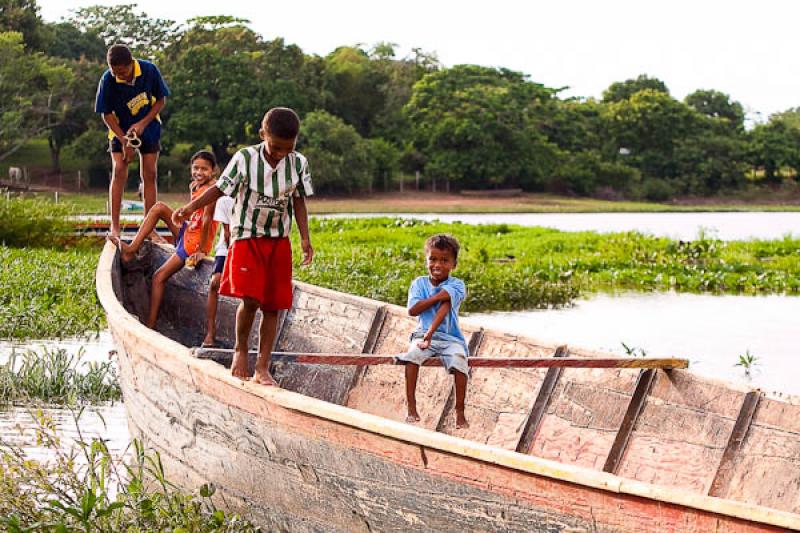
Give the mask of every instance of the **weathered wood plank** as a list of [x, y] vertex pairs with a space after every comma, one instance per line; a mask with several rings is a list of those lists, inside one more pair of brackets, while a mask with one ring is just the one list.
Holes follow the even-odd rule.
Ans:
[[[521, 453], [527, 453], [532, 443], [548, 405], [551, 397], [561, 373], [561, 368], [551, 366], [541, 385], [535, 401], [523, 427], [522, 433], [515, 450]], [[568, 348], [565, 344], [557, 348], [553, 356], [555, 358], [563, 358], [567, 356], [568, 352]]]
[[624, 417], [608, 455], [604, 466], [603, 471], [615, 474], [625, 451], [631, 434], [641, 413], [646, 399], [655, 378], [656, 373], [656, 369], [649, 369], [641, 372], [637, 380], [636, 387], [630, 401]]
[[746, 437], [762, 395], [759, 391], [750, 391], [745, 396], [740, 411], [724, 452], [723, 452], [721, 460], [708, 494], [712, 496], [718, 496], [725, 493], [730, 482], [734, 464]]
[[628, 442], [623, 460], [615, 472], [620, 476], [658, 485], [706, 495], [708, 491], [740, 410], [745, 392], [731, 388], [720, 382], [715, 383], [687, 372], [659, 372]]
[[719, 496], [800, 514], [800, 401], [795, 398], [790, 399], [765, 396], [760, 401], [745, 439], [731, 469], [729, 483]]
[[[687, 360], [667, 358], [627, 358], [619, 357], [599, 359], [568, 357], [557, 358], [493, 357], [489, 358], [479, 357], [470, 357], [468, 361], [471, 368], [627, 368], [631, 369], [676, 368], [683, 368]], [[370, 355], [346, 353], [273, 352], [272, 361], [276, 362], [306, 364], [320, 364], [349, 366], [380, 365], [395, 364], [395, 355]], [[233, 354], [233, 349], [203, 348], [195, 348], [193, 352], [197, 358], [215, 360], [220, 362], [230, 360]], [[432, 358], [425, 361], [422, 366], [442, 366], [441, 359]], [[251, 357], [257, 356], [257, 352], [252, 352]]]

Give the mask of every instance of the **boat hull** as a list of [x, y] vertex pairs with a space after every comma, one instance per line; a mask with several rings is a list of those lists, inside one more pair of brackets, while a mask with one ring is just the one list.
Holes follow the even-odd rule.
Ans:
[[[187, 347], [143, 326], [121, 304], [124, 290], [112, 248], [107, 247], [98, 272], [98, 293], [107, 312], [109, 325], [118, 347], [120, 380], [132, 435], [159, 452], [169, 479], [190, 491], [213, 482], [217, 504], [242, 515], [269, 530], [296, 531], [609, 531], [658, 531], [707, 532], [781, 531], [798, 525], [797, 514], [665, 488], [574, 465], [564, 464], [410, 425], [347, 407], [363, 401], [324, 387], [315, 390], [322, 399], [284, 389], [259, 386], [234, 379], [226, 368], [212, 361], [195, 359]], [[286, 368], [279, 370], [284, 382], [294, 381], [299, 389], [304, 379], [315, 377], [307, 371], [296, 377]], [[332, 381], [351, 382], [350, 390], [358, 391], [353, 375], [327, 375]], [[373, 333], [368, 326], [354, 342], [358, 346]], [[444, 417], [436, 425], [445, 426]]]

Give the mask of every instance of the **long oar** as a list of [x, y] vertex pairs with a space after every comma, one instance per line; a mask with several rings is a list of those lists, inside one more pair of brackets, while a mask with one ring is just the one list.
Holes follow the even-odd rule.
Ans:
[[[551, 368], [555, 367], [592, 368], [625, 368], [648, 369], [652, 368], [673, 369], [688, 369], [689, 360], [678, 358], [652, 358], [618, 357], [589, 358], [583, 357], [511, 357], [497, 356], [495, 357], [468, 357], [469, 367], [496, 368]], [[345, 353], [272, 352], [272, 362], [332, 365], [359, 366], [384, 365], [397, 364], [394, 355], [380, 355]], [[194, 348], [193, 353], [197, 358], [210, 359], [224, 363], [232, 361], [234, 350], [217, 348]], [[442, 366], [441, 360], [436, 356], [424, 361], [424, 366]], [[253, 358], [257, 357], [257, 352], [251, 351], [248, 355]]]

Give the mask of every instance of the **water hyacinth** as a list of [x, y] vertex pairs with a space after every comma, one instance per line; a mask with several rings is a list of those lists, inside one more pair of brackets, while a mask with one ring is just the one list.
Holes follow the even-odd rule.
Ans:
[[28, 350], [21, 353], [14, 351], [6, 363], [0, 366], [0, 403], [4, 404], [26, 402], [36, 400], [54, 404], [63, 404], [70, 405], [120, 400], [121, 394], [114, 361], [92, 362], [83, 361], [83, 350], [73, 355], [63, 349], [54, 349], [44, 348], [40, 351]]

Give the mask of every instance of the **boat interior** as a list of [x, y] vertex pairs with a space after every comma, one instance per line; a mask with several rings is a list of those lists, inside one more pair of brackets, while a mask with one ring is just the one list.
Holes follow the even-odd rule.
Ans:
[[[665, 370], [565, 368], [474, 368], [468, 385], [466, 411], [471, 427], [462, 430], [455, 427], [453, 380], [441, 367], [421, 368], [417, 394], [422, 428], [493, 446], [662, 486], [800, 513], [800, 398], [772, 394], [695, 375], [691, 371]], [[416, 322], [403, 308], [297, 282], [294, 289], [293, 308], [281, 316], [276, 351], [393, 354], [405, 351]], [[399, 422], [405, 419], [404, 367], [391, 365], [370, 366], [317, 365], [273, 362], [272, 373], [282, 388]], [[205, 332], [205, 308], [212, 263], [206, 260], [194, 270], [183, 269], [169, 280], [157, 330], [188, 347], [199, 347]], [[486, 329], [464, 317], [461, 324], [473, 357], [600, 357], [608, 354], [538, 342], [533, 338]], [[137, 259], [115, 270], [114, 290], [129, 312], [142, 318], [147, 314], [151, 275], [172, 254], [172, 247], [147, 244]], [[236, 299], [219, 297], [217, 339], [222, 347], [233, 347]], [[257, 346], [257, 327], [253, 328], [250, 347]], [[219, 357], [218, 362], [229, 366], [231, 358]]]

